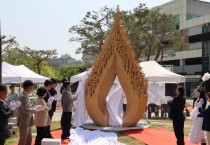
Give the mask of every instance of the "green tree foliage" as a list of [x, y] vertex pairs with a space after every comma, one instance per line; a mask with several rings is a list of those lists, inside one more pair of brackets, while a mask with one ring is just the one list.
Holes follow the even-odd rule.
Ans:
[[105, 6], [106, 7], [101, 8], [101, 10], [97, 12], [95, 11], [91, 11], [87, 12], [84, 18], [80, 21], [81, 23], [80, 25], [76, 25], [71, 27], [68, 31], [72, 34], [76, 34], [78, 36], [76, 37], [71, 37], [70, 40], [71, 41], [81, 42], [81, 44], [80, 48], [77, 49], [76, 53], [84, 53], [93, 55], [97, 54], [100, 50], [100, 49], [106, 38], [108, 33], [108, 29], [110, 28], [111, 23], [113, 20], [113, 10]]
[[30, 68], [31, 61], [30, 58], [29, 60], [27, 56], [21, 49], [17, 48], [13, 48], [8, 51], [7, 52], [4, 57], [4, 61], [5, 61], [13, 65], [16, 65], [27, 64], [26, 66]]
[[[34, 66], [36, 62], [36, 61], [31, 58], [25, 51], [18, 48], [14, 48], [10, 49], [6, 54], [5, 57], [5, 61], [13, 65], [22, 65], [22, 64], [29, 68], [30, 69], [36, 72], [38, 71], [34, 68]], [[57, 77], [55, 72], [48, 63], [48, 61], [47, 60], [43, 60], [41, 64], [40, 65], [41, 71], [41, 75], [45, 75], [44, 76], [52, 78], [53, 77]]]
[[130, 41], [133, 48], [136, 53], [136, 55], [138, 58], [143, 54], [145, 53], [145, 46], [148, 44], [146, 43], [151, 44], [147, 42], [149, 37], [148, 33], [146, 32], [150, 30], [144, 29], [143, 25], [144, 26], [145, 26], [147, 22], [147, 20], [145, 16], [149, 14], [150, 10], [149, 12], [148, 8], [144, 6], [146, 5], [140, 4], [139, 7], [135, 8], [134, 11], [124, 11], [122, 14], [122, 18], [124, 27]]
[[70, 77], [76, 75], [85, 71], [92, 66], [90, 65], [92, 64], [86, 63], [85, 64], [79, 65], [70, 66], [66, 66], [62, 67], [59, 71], [59, 74], [56, 75], [59, 76], [60, 81], [61, 80], [66, 77], [70, 79]]
[[60, 73], [62, 76], [62, 78], [66, 77], [69, 78], [74, 75], [78, 74], [79, 72], [79, 70], [77, 66], [65, 66], [60, 69]]
[[1, 37], [0, 35], [2, 42], [2, 53], [1, 51], [2, 55], [2, 60], [5, 60], [5, 55], [7, 55], [7, 54], [10, 50], [11, 49], [17, 47], [18, 45], [17, 40], [16, 42], [15, 37], [3, 35]]
[[41, 75], [48, 76], [46, 77], [53, 78], [57, 78], [55, 71], [56, 70], [53, 70], [52, 66], [51, 68], [47, 61], [44, 61], [46, 62], [42, 65], [41, 70]]
[[[181, 43], [183, 43], [183, 39], [180, 34], [178, 29], [176, 31], [176, 26], [177, 22], [176, 21], [175, 16], [169, 14], [161, 13], [159, 9], [154, 9], [150, 10], [143, 4], [141, 4], [132, 11], [122, 11], [122, 19], [124, 27], [133, 48], [136, 53], [137, 58], [143, 57], [150, 61], [151, 56], [154, 55], [156, 60], [163, 60], [164, 53], [168, 53], [170, 55], [175, 55], [174, 51], [177, 51]], [[92, 11], [94, 12], [88, 12], [81, 22], [82, 24], [71, 27], [69, 32], [78, 35], [78, 37], [74, 37], [70, 38], [70, 41], [74, 41], [81, 42], [81, 47], [77, 51], [77, 53], [81, 53], [86, 54], [91, 53], [94, 55], [98, 53], [108, 34], [111, 25], [113, 21], [113, 9], [105, 7], [98, 12]], [[106, 22], [105, 25], [100, 22]]]
[[42, 66], [45, 67], [43, 66], [47, 63], [46, 62], [49, 58], [53, 58], [57, 55], [57, 51], [56, 49], [50, 50], [34, 50], [27, 47], [25, 48], [23, 49], [25, 50], [23, 50], [25, 54], [26, 54], [28, 58], [32, 59], [33, 63], [33, 70], [36, 70], [37, 73], [41, 74], [42, 68], [41, 70]]

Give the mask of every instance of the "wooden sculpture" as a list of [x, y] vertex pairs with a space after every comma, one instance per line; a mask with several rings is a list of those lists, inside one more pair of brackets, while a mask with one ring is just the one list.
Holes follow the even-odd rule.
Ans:
[[89, 76], [86, 82], [85, 87], [85, 102], [87, 110], [89, 115], [96, 125], [103, 126], [103, 127], [108, 126], [108, 119], [109, 115], [106, 109], [106, 97], [116, 77], [117, 76], [126, 96], [127, 102], [127, 107], [126, 111], [123, 116], [123, 127], [135, 126], [144, 114], [146, 108], [148, 93], [147, 95], [147, 90], [148, 82], [141, 70], [141, 67], [139, 67], [138, 62], [132, 49], [132, 47], [127, 37], [121, 22], [121, 13], [118, 7], [115, 15], [115, 19], [113, 24], [109, 35], [102, 47], [101, 53], [99, 53], [93, 66], [92, 72]]

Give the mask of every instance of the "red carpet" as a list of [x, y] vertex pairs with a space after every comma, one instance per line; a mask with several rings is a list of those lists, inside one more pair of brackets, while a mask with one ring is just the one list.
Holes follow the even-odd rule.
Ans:
[[187, 107], [187, 108], [190, 112], [194, 109], [192, 107]]
[[[52, 136], [56, 139], [60, 139], [61, 137], [62, 132], [61, 129], [56, 130], [52, 131], [51, 132]], [[69, 144], [69, 140], [67, 139], [64, 140], [63, 139], [61, 145], [68, 145]], [[30, 145], [34, 145], [35, 141], [34, 137], [32, 140], [32, 144]], [[15, 144], [13, 145], [18, 145], [16, 144]]]
[[62, 110], [62, 107], [56, 107], [56, 110]]
[[[163, 128], [158, 129], [154, 129], [148, 128], [147, 129], [141, 130], [133, 130], [125, 131], [121, 132], [122, 134], [127, 135], [136, 139], [139, 140], [139, 141], [149, 145], [176, 145], [176, 139], [174, 133], [174, 132], [169, 131]], [[194, 144], [190, 144], [186, 136], [185, 139], [185, 145], [196, 145]]]

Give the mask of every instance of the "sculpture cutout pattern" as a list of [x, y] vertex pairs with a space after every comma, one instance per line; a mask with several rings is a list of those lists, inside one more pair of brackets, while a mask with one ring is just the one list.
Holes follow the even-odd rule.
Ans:
[[122, 126], [127, 127], [131, 126], [135, 126], [144, 114], [146, 107], [148, 95], [147, 93], [148, 81], [145, 77], [144, 73], [141, 71], [142, 69], [139, 65], [134, 52], [122, 25], [121, 20], [121, 13], [118, 7], [115, 15], [115, 19], [111, 29], [108, 37], [103, 45], [100, 53], [99, 53], [93, 66], [92, 72], [88, 78], [85, 85], [85, 104], [89, 115], [95, 124], [104, 127], [109, 126], [108, 121], [109, 114], [106, 109], [106, 98], [109, 91], [116, 77], [117, 76], [120, 83], [125, 93], [127, 101], [127, 107], [126, 111], [123, 115], [123, 122]]

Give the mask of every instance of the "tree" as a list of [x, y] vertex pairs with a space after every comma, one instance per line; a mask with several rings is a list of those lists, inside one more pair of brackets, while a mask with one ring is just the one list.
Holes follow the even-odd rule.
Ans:
[[62, 76], [62, 78], [66, 77], [69, 78], [74, 75], [78, 74], [79, 72], [79, 70], [77, 66], [65, 66], [60, 69], [60, 73]]
[[7, 51], [7, 53], [5, 53], [4, 57], [4, 61], [5, 61], [13, 65], [16, 65], [27, 64], [27, 67], [29, 67], [31, 63], [31, 62], [30, 58], [29, 60], [26, 54], [25, 53], [24, 54], [22, 50], [16, 47], [17, 48], [13, 48]]
[[[155, 55], [155, 60], [160, 59], [162, 61], [165, 53], [168, 53], [170, 55], [176, 55], [174, 53], [183, 41], [178, 29], [176, 31], [176, 24], [175, 16], [169, 14], [161, 13], [159, 9], [155, 9], [149, 10], [144, 4], [140, 4], [139, 6], [132, 11], [122, 11], [122, 19], [124, 27], [133, 48], [136, 54], [137, 58], [143, 57], [150, 61], [151, 56]], [[81, 47], [77, 51], [77, 53], [90, 54], [96, 55], [100, 50], [109, 32], [110, 27], [112, 23], [114, 10], [109, 8], [105, 7], [98, 12], [92, 11], [94, 12], [88, 12], [81, 22], [82, 24], [78, 26], [77, 25], [70, 28], [70, 33], [78, 34], [78, 37], [74, 37], [70, 38], [70, 41], [74, 41], [81, 42]], [[165, 41], [169, 41], [166, 44]]]
[[62, 67], [58, 72], [60, 73], [58, 75], [61, 79], [65, 77], [70, 78], [72, 76], [76, 75], [85, 71], [92, 66], [90, 65], [92, 64], [86, 63], [81, 65], [66, 66]]
[[[22, 65], [22, 64], [29, 68], [30, 69], [36, 72], [35, 68], [34, 70], [34, 65], [35, 61], [28, 56], [25, 51], [18, 48], [13, 48], [11, 49], [6, 53], [5, 57], [5, 61], [13, 65]], [[48, 63], [49, 62], [45, 60], [45, 61], [42, 62], [41, 69], [41, 74], [47, 77], [53, 78], [57, 77], [57, 74]]]
[[9, 36], [9, 37], [5, 35], [1, 35], [3, 36], [0, 36], [2, 41], [2, 60], [6, 59], [5, 58], [6, 53], [11, 49], [17, 47], [18, 45], [17, 40], [16, 42], [15, 37]]
[[78, 67], [78, 72], [81, 73], [85, 71], [89, 68], [91, 68], [92, 64], [88, 63], [86, 63], [84, 64], [76, 66]]
[[[124, 27], [129, 39], [134, 50], [136, 54], [137, 58], [139, 58], [144, 52], [145, 48], [148, 43], [149, 42], [146, 42], [150, 39], [147, 39], [149, 34], [148, 31], [150, 31], [143, 26], [145, 26], [147, 21], [146, 22], [146, 17], [149, 13], [149, 11], [145, 4], [140, 4], [136, 9], [135, 7], [134, 11], [123, 11], [122, 14], [122, 18]], [[146, 39], [147, 41], [145, 41]]]
[[158, 41], [157, 42], [158, 46], [156, 55], [155, 60], [158, 60], [159, 56], [160, 58], [160, 62], [162, 63], [163, 58], [164, 54], [168, 53], [167, 54], [172, 56], [176, 54], [174, 53], [179, 50], [179, 48], [184, 41], [184, 37], [182, 35], [181, 37], [180, 31], [176, 29], [176, 25], [177, 23], [174, 15], [162, 13], [159, 17], [159, 25], [157, 25], [156, 33], [158, 37], [157, 36]]
[[23, 49], [25, 50], [23, 50], [26, 55], [27, 53], [27, 57], [33, 60], [33, 70], [36, 70], [40, 75], [41, 73], [41, 68], [43, 64], [44, 66], [44, 62], [46, 65], [46, 61], [50, 58], [55, 58], [55, 55], [57, 55], [57, 51], [56, 49], [50, 50], [33, 50], [27, 47], [25, 48]]
[[69, 30], [70, 33], [72, 34], [76, 34], [79, 36], [75, 37], [71, 37], [70, 40], [71, 41], [81, 42], [81, 44], [80, 48], [77, 49], [76, 53], [90, 54], [93, 55], [97, 54], [100, 50], [102, 45], [108, 34], [108, 30], [110, 27], [110, 25], [113, 20], [113, 9], [109, 8], [105, 6], [106, 7], [102, 7], [100, 11], [96, 12], [97, 11], [90, 11], [86, 13], [85, 17], [81, 20], [81, 24], [79, 25], [72, 26]]
[[145, 5], [140, 4], [139, 7], [135, 8], [134, 10], [134, 14], [136, 17], [137, 22], [137, 26], [140, 30], [138, 32], [143, 34], [138, 37], [142, 37], [143, 43], [144, 44], [143, 49], [140, 47], [135, 48], [135, 52], [139, 49], [144, 53], [144, 57], [146, 57], [146, 60], [150, 60], [151, 55], [155, 55], [155, 60], [157, 61], [161, 56], [160, 61], [162, 62], [164, 53], [168, 53], [170, 55], [175, 55], [175, 51], [177, 51], [180, 46], [181, 43], [183, 43], [183, 38], [180, 34], [179, 30], [176, 29], [176, 25], [177, 23], [174, 15], [162, 13], [161, 14], [158, 8], [150, 10], [148, 10], [145, 6]]

